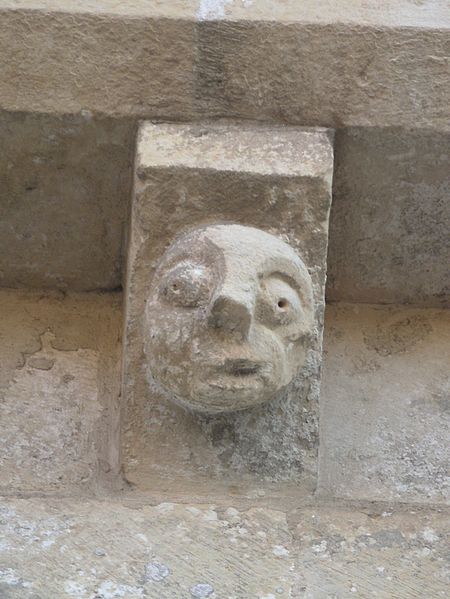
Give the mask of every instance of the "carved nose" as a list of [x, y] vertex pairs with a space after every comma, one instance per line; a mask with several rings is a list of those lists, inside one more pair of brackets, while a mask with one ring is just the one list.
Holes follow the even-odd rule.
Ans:
[[241, 334], [243, 338], [247, 337], [250, 328], [252, 317], [252, 308], [251, 303], [242, 298], [238, 299], [227, 295], [219, 295], [214, 301], [209, 314], [208, 322], [210, 326], [231, 332], [237, 332]]

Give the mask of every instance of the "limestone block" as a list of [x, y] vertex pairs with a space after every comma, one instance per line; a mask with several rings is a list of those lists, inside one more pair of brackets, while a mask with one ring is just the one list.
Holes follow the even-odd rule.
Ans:
[[90, 114], [58, 117], [45, 115], [0, 113], [0, 136], [2, 147], [0, 164], [0, 287], [55, 288], [81, 291], [118, 288], [122, 279], [122, 247], [131, 186], [132, 141], [134, 137], [134, 124], [126, 120], [92, 119]]
[[120, 386], [120, 331], [121, 321], [120, 296], [113, 294], [109, 296], [93, 295], [44, 295], [39, 292], [4, 291], [0, 291], [0, 359], [2, 367], [0, 374], [0, 488], [3, 493], [68, 490], [74, 493], [115, 482], [119, 469], [117, 432], [119, 421], [118, 398]]
[[9, 110], [68, 114], [84, 110], [111, 115], [182, 119], [213, 117], [249, 118], [311, 126], [397, 126], [448, 129], [450, 94], [448, 72], [449, 14], [447, 0], [416, 2], [409, 0], [385, 0], [381, 3], [356, 0], [300, 2], [296, 0], [169, 0], [129, 0], [123, 3], [116, 0], [3, 0], [0, 12], [0, 81], [0, 107]]
[[[392, 26], [382, 23], [379, 27], [367, 25], [366, 14], [358, 25], [325, 16], [324, 22], [291, 20], [284, 22], [274, 21], [272, 10], [268, 9], [271, 18], [264, 20], [217, 20], [200, 24], [198, 36], [199, 42], [198, 77], [203, 93], [199, 93], [199, 104], [208, 115], [241, 117], [312, 126], [327, 126], [337, 128], [345, 126], [395, 126], [431, 128], [448, 130], [450, 88], [448, 79], [447, 46], [449, 40], [448, 9], [443, 17], [448, 26], [428, 28], [417, 24], [412, 27]], [[299, 5], [296, 1], [292, 16]]]
[[334, 301], [381, 303], [407, 303], [433, 307], [450, 307], [450, 237], [448, 233], [450, 225], [450, 134], [426, 131], [406, 131], [398, 128], [390, 129], [350, 128], [336, 133], [335, 148], [335, 169], [333, 185], [333, 204], [330, 217], [327, 299]]
[[450, 312], [441, 310], [341, 304], [327, 306], [321, 403], [320, 475], [319, 488], [321, 493], [354, 499], [387, 500], [444, 503], [450, 500], [449, 400], [450, 394], [449, 360], [450, 356]]
[[57, 499], [50, 500], [11, 498], [0, 502], [0, 596], [4, 599], [93, 599], [273, 599], [388, 598], [405, 599], [428, 597], [444, 599], [448, 596], [448, 514], [441, 510], [389, 505], [334, 504], [296, 505], [295, 509], [287, 509], [282, 502], [275, 506], [243, 507], [234, 503], [199, 504], [192, 498], [180, 503], [137, 503], [125, 499], [112, 501]]
[[[124, 466], [127, 479], [142, 486], [151, 485], [152, 477], [163, 473], [167, 477], [233, 477], [238, 473], [241, 481], [251, 473], [273, 478], [301, 480], [306, 489], [314, 486], [316, 468], [319, 380], [329, 206], [331, 198], [332, 148], [328, 131], [253, 125], [232, 126], [223, 124], [169, 125], [144, 123], [139, 133], [128, 264], [124, 391]], [[262, 230], [288, 243], [303, 261], [311, 277], [314, 309], [314, 322], [303, 369], [283, 395], [258, 407], [217, 416], [200, 416], [170, 403], [158, 387], [148, 385], [148, 360], [144, 352], [145, 312], [155, 271], [165, 251], [177, 237], [192, 229], [217, 223], [242, 225]], [[159, 315], [164, 328], [164, 315], [152, 314], [152, 327], [157, 327]], [[247, 250], [242, 243], [243, 257]]]
[[10, 11], [3, 5], [0, 14], [1, 29], [0, 42], [1, 55], [8, 58], [0, 63], [0, 73], [4, 84], [0, 93], [0, 107], [4, 110], [69, 114], [87, 111], [115, 116], [127, 116], [139, 114], [186, 116], [192, 114], [193, 92], [193, 67], [195, 59], [195, 22], [185, 18], [165, 18], [160, 14], [128, 13], [122, 10], [117, 14], [112, 6], [104, 10], [98, 10], [98, 3], [91, 4], [90, 10], [83, 4], [84, 10], [72, 10], [70, 5], [39, 6], [21, 7], [14, 2]]

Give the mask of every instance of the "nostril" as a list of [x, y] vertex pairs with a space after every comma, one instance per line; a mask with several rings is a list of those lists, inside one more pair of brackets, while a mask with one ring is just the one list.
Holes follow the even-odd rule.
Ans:
[[277, 304], [279, 308], [283, 309], [287, 307], [288, 303], [286, 299], [283, 298], [279, 300]]

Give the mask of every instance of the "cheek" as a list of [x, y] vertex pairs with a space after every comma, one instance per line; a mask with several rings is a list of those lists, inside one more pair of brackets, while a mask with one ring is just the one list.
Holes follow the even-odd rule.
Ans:
[[291, 379], [301, 370], [305, 363], [306, 353], [305, 349], [301, 343], [297, 342], [291, 342], [287, 341], [285, 349], [286, 363], [286, 368], [291, 374]]
[[306, 354], [302, 345], [297, 342], [293, 342], [282, 336], [277, 332], [259, 326], [254, 340], [254, 344], [258, 349], [258, 354], [261, 359], [271, 364], [273, 377], [280, 379], [283, 384], [288, 384], [301, 369], [304, 364]]
[[191, 345], [195, 329], [195, 320], [192, 314], [184, 310], [169, 309], [157, 302], [148, 304], [146, 312], [146, 327], [147, 345], [156, 352], [163, 352], [169, 356], [171, 355], [176, 356], [185, 353], [187, 348]]
[[253, 328], [253, 334], [250, 339], [250, 343], [255, 354], [260, 360], [271, 363], [276, 371], [282, 369], [285, 359], [286, 346], [282, 339], [276, 332], [261, 325], [258, 325]]

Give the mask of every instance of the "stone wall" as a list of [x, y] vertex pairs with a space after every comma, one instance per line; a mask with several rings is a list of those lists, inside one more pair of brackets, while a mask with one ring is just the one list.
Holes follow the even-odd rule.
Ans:
[[[449, 498], [450, 237], [449, 71], [450, 17], [447, 1], [388, 0], [384, 3], [282, 0], [127, 0], [3, 0], [0, 10], [0, 415], [0, 575], [0, 596], [5, 599], [116, 598], [302, 599], [447, 597], [444, 517]], [[255, 227], [290, 245], [312, 280], [313, 326], [301, 339], [307, 358], [280, 394], [260, 406], [223, 415], [198, 414], [180, 406], [151, 373], [148, 336], [168, 323], [147, 311], [153, 277], [166, 251], [184, 231], [213, 224]], [[254, 361], [240, 357], [242, 377], [256, 372]], [[261, 314], [249, 300], [247, 314], [263, 321]], [[234, 302], [236, 323], [243, 316]]]
[[65, 294], [58, 292], [1, 290], [0, 351], [1, 368], [0, 385], [0, 417], [2, 432], [0, 439], [0, 488], [2, 494], [69, 492], [73, 494], [98, 490], [111, 484], [117, 485], [119, 467], [118, 444], [119, 418], [121, 325], [121, 294]]

